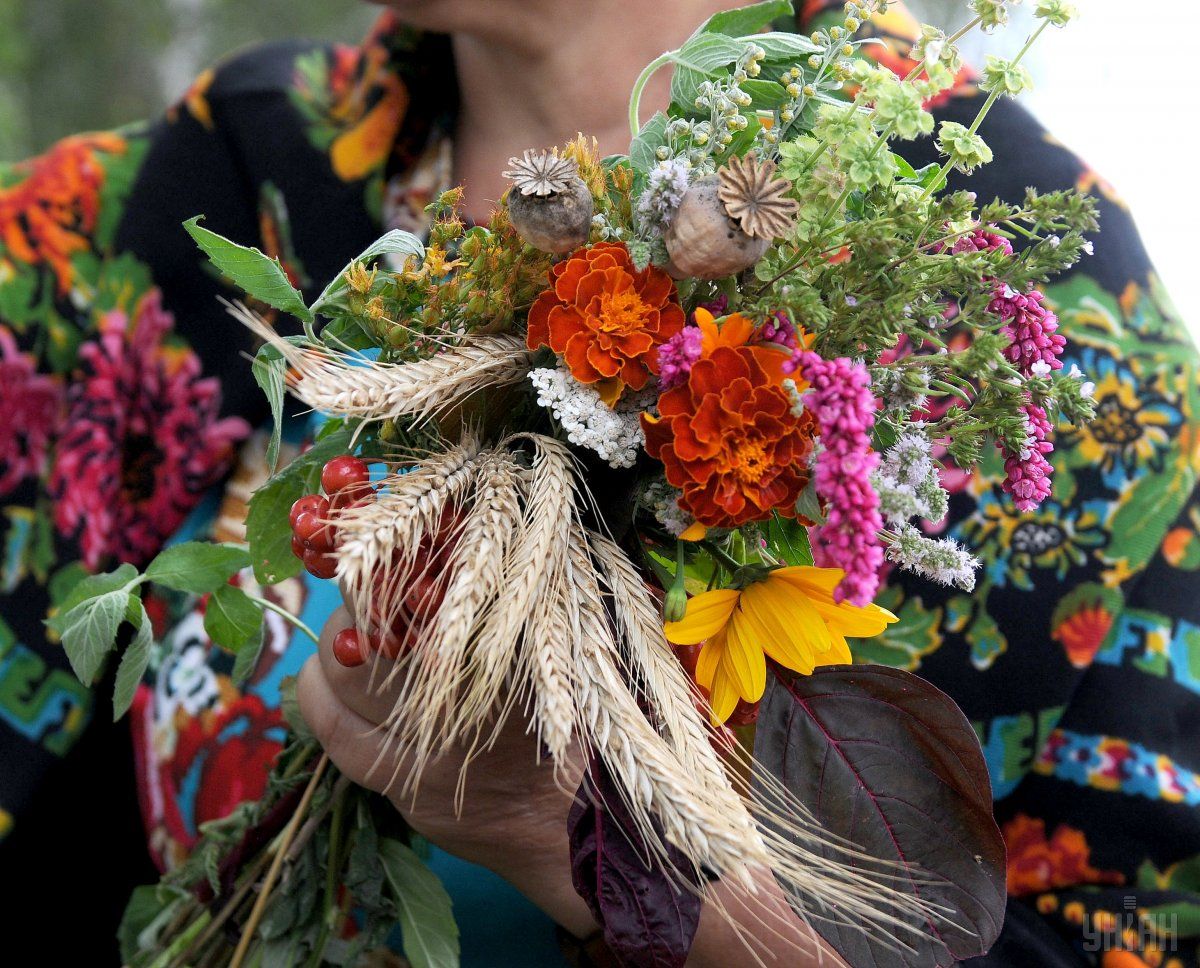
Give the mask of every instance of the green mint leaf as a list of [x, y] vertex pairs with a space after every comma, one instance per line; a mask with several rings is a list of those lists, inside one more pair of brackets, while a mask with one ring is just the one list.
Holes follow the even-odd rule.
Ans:
[[130, 596], [129, 592], [119, 588], [87, 600], [76, 606], [65, 615], [65, 626], [62, 632], [62, 644], [75, 675], [85, 685], [92, 685], [107, 654], [115, 648], [117, 631], [126, 613]]
[[456, 968], [459, 964], [459, 939], [450, 898], [440, 880], [408, 846], [393, 838], [380, 838], [379, 855], [388, 881], [395, 895], [402, 932], [404, 955], [414, 968]]
[[384, 234], [345, 266], [326, 287], [311, 307], [316, 312], [347, 289], [348, 285], [344, 274], [356, 263], [367, 264], [384, 254], [402, 254], [415, 257], [418, 261], [424, 258], [425, 249], [419, 238], [411, 233], [396, 228]]
[[286, 676], [279, 683], [280, 705], [280, 710], [289, 729], [300, 742], [314, 742], [315, 738], [300, 712], [296, 692], [296, 676]]
[[205, 542], [186, 542], [169, 547], [160, 553], [148, 567], [145, 574], [148, 580], [175, 590], [199, 594], [214, 592], [226, 583], [228, 579], [250, 563], [249, 553], [243, 548], [231, 545]]
[[184, 228], [219, 270], [249, 296], [282, 311], [292, 314], [305, 321], [313, 321], [313, 313], [306, 307], [302, 294], [291, 285], [283, 268], [277, 259], [269, 257], [256, 248], [240, 245], [198, 225], [202, 216], [196, 216], [183, 223]]
[[308, 451], [300, 455], [255, 492], [250, 501], [246, 524], [246, 532], [256, 578], [260, 584], [274, 584], [299, 573], [303, 565], [291, 551], [292, 532], [288, 515], [292, 504], [301, 496], [316, 492], [321, 470], [325, 462], [348, 451], [352, 434], [350, 428], [342, 427], [317, 441]]
[[255, 670], [262, 653], [265, 639], [265, 628], [264, 623], [260, 621], [257, 628], [248, 641], [238, 649], [231, 676], [235, 686], [241, 687], [246, 683]]
[[236, 652], [246, 645], [256, 633], [261, 634], [262, 610], [241, 589], [231, 585], [225, 584], [217, 588], [209, 598], [205, 610], [204, 627], [213, 643], [231, 652]]
[[716, 13], [701, 25], [693, 36], [706, 33], [717, 33], [732, 36], [751, 34], [780, 18], [795, 15], [792, 0], [766, 0], [761, 2]]
[[688, 40], [671, 58], [675, 66], [672, 75], [670, 94], [672, 102], [682, 108], [685, 113], [695, 113], [695, 101], [702, 83], [706, 80], [712, 80], [738, 60], [747, 48], [746, 42], [716, 33], [701, 33]]
[[644, 176], [657, 162], [656, 149], [665, 143], [668, 118], [663, 112], [656, 112], [642, 127], [638, 135], [631, 144], [629, 158], [635, 170]]
[[254, 379], [267, 398], [271, 411], [273, 427], [266, 454], [269, 471], [272, 475], [276, 470], [281, 442], [284, 399], [285, 395], [285, 378], [287, 363], [276, 348], [267, 343], [259, 351], [253, 361], [251, 369]]
[[77, 581], [68, 589], [62, 593], [61, 599], [56, 602], [56, 614], [45, 622], [61, 637], [68, 624], [68, 615], [79, 605], [88, 600], [124, 587], [137, 578], [138, 574], [137, 570], [132, 564], [122, 564], [112, 572], [89, 575]]
[[136, 605], [137, 618], [132, 621], [137, 630], [133, 641], [124, 652], [116, 673], [113, 700], [113, 714], [114, 722], [120, 719], [129, 709], [136, 691], [149, 663], [153, 641], [152, 624], [140, 599], [135, 596], [130, 596], [130, 606]]

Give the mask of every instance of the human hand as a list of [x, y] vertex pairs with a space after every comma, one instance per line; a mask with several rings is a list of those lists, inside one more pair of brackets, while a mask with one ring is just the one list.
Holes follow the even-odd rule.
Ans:
[[331, 646], [336, 633], [351, 624], [347, 611], [338, 609], [323, 629], [318, 654], [307, 661], [298, 678], [297, 696], [304, 719], [340, 771], [361, 786], [386, 795], [414, 830], [447, 852], [497, 872], [570, 932], [582, 937], [595, 930], [595, 922], [571, 883], [566, 819], [582, 772], [581, 757], [561, 765], [556, 781], [554, 766], [539, 754], [537, 742], [520, 710], [513, 711], [491, 748], [475, 754], [460, 788], [460, 779], [469, 750], [461, 743], [447, 748], [424, 767], [416, 794], [406, 797], [402, 792], [412, 768], [411, 757], [392, 749], [376, 765], [386, 737], [375, 728], [392, 714], [396, 690], [370, 687], [371, 663], [348, 669], [335, 660]]

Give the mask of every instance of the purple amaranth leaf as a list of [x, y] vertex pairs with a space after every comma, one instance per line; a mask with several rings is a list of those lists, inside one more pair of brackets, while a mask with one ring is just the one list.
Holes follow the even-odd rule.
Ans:
[[888, 885], [945, 910], [923, 921], [917, 916], [906, 917], [912, 931], [893, 931], [895, 940], [862, 930], [818, 898], [791, 898], [794, 906], [813, 911], [812, 926], [851, 966], [945, 966], [986, 952], [999, 934], [1005, 911], [1005, 847], [993, 816], [990, 782], [978, 740], [967, 719], [951, 699], [923, 679], [901, 670], [871, 665], [828, 666], [796, 679], [773, 667], [759, 713], [754, 751], [755, 761], [790, 789], [830, 834], [848, 841], [879, 863], [872, 863], [831, 845], [822, 848], [826, 855], [886, 877]]
[[680, 880], [692, 867], [683, 855], [671, 847], [669, 875], [654, 856], [635, 826], [606, 767], [598, 758], [591, 763], [568, 819], [573, 881], [576, 889], [602, 927], [606, 944], [624, 968], [683, 968], [699, 922], [702, 903], [699, 886], [682, 886]]

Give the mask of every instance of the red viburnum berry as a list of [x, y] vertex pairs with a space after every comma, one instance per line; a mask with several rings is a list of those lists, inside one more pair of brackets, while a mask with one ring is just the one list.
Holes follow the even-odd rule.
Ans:
[[306, 511], [299, 514], [293, 527], [293, 535], [299, 538], [305, 548], [324, 553], [333, 552], [336, 542], [336, 536], [333, 528], [326, 519], [319, 517], [316, 513]]
[[351, 486], [365, 484], [370, 480], [368, 464], [360, 458], [349, 455], [344, 455], [332, 459], [324, 465], [321, 475], [321, 484], [326, 494], [332, 496]]
[[336, 514], [342, 511], [367, 505], [375, 496], [375, 490], [368, 484], [351, 484], [329, 497], [329, 505], [331, 513]]
[[355, 667], [363, 664], [366, 659], [366, 642], [363, 636], [354, 627], [347, 627], [337, 632], [334, 638], [332, 649], [334, 657], [339, 663], [346, 667]]
[[315, 577], [323, 579], [331, 579], [335, 576], [337, 559], [333, 556], [307, 547], [304, 553], [303, 560], [305, 568]]
[[303, 496], [293, 503], [289, 513], [289, 522], [294, 529], [298, 515], [306, 512], [319, 514], [324, 517], [328, 507], [328, 501], [320, 495], [312, 494]]
[[291, 540], [291, 549], [293, 554], [298, 558], [302, 560], [307, 549], [299, 536], [293, 533]]

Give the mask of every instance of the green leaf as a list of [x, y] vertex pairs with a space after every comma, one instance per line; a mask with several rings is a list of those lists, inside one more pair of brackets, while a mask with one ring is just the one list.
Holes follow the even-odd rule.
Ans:
[[456, 968], [459, 964], [459, 939], [450, 899], [439, 879], [410, 848], [394, 838], [382, 838], [379, 842], [379, 855], [387, 878], [396, 897], [403, 940], [404, 955], [414, 968]]
[[747, 46], [746, 42], [715, 33], [702, 33], [694, 36], [673, 54], [672, 60], [675, 65], [672, 76], [670, 92], [671, 100], [687, 113], [695, 112], [695, 101], [701, 84], [706, 80], [715, 79], [741, 57]]
[[287, 369], [287, 364], [277, 348], [265, 343], [256, 355], [252, 364], [252, 374], [256, 382], [267, 398], [272, 416], [272, 432], [266, 454], [269, 472], [275, 474], [281, 442], [284, 398], [285, 394], [285, 376]]
[[286, 676], [279, 683], [280, 705], [280, 711], [291, 732], [296, 736], [297, 740], [304, 742], [315, 742], [315, 737], [300, 712], [296, 692], [296, 676]]
[[124, 911], [117, 934], [122, 964], [136, 964], [138, 957], [157, 947], [158, 937], [178, 908], [190, 895], [180, 889], [161, 884], [137, 886], [132, 893]]
[[279, 260], [267, 256], [257, 248], [240, 245], [216, 233], [201, 227], [198, 223], [203, 216], [196, 216], [183, 223], [184, 228], [219, 270], [249, 296], [282, 311], [290, 313], [305, 321], [312, 321], [313, 313], [306, 307], [302, 294], [291, 285]]
[[252, 562], [256, 579], [262, 584], [274, 584], [299, 573], [302, 566], [291, 550], [292, 532], [288, 516], [292, 504], [300, 497], [316, 491], [321, 469], [329, 459], [347, 452], [351, 438], [351, 428], [342, 427], [317, 442], [255, 492], [250, 501], [246, 524], [247, 540], [252, 552]]
[[657, 163], [656, 149], [665, 142], [668, 119], [664, 113], [658, 111], [643, 125], [638, 135], [631, 144], [629, 158], [636, 172], [646, 173]]
[[57, 613], [45, 623], [61, 637], [67, 625], [69, 613], [85, 601], [124, 587], [137, 579], [138, 575], [137, 569], [129, 564], [122, 564], [112, 572], [89, 575], [78, 581], [63, 593], [61, 599], [55, 602]]
[[318, 311], [326, 304], [349, 287], [344, 275], [356, 263], [368, 264], [375, 259], [385, 254], [402, 254], [414, 257], [421, 261], [424, 257], [425, 249], [419, 238], [411, 233], [397, 229], [392, 229], [379, 238], [346, 265], [325, 288], [311, 307], [314, 312]]
[[247, 645], [256, 633], [261, 634], [262, 618], [261, 608], [248, 597], [240, 588], [224, 583], [214, 591], [208, 600], [205, 612], [204, 627], [213, 643], [229, 651], [235, 652]]
[[250, 562], [249, 553], [243, 548], [233, 545], [194, 541], [174, 545], [161, 552], [147, 568], [145, 577], [154, 583], [177, 590], [199, 595], [215, 591]]
[[231, 677], [234, 684], [239, 687], [243, 686], [255, 670], [262, 653], [265, 639], [264, 626], [261, 620], [256, 630], [249, 640], [238, 649]]
[[[748, 39], [766, 52], [766, 61], [783, 61], [790, 64], [805, 59], [811, 54], [820, 52], [821, 48], [811, 42], [807, 37], [787, 32], [771, 32], [753, 36]], [[845, 103], [839, 102], [834, 99], [835, 103]]]
[[781, 106], [791, 100], [790, 96], [783, 85], [775, 81], [770, 81], [750, 79], [743, 82], [739, 85], [745, 93], [753, 98], [752, 109], [770, 110]]
[[731, 36], [739, 36], [754, 33], [777, 19], [787, 16], [794, 16], [793, 0], [765, 0], [760, 2], [714, 14], [700, 26], [693, 36], [705, 33], [719, 33]]
[[117, 631], [126, 612], [130, 596], [129, 591], [119, 588], [83, 602], [66, 614], [62, 638], [63, 646], [75, 675], [85, 685], [92, 685], [107, 654], [115, 648]]
[[142, 602], [134, 596], [130, 596], [131, 604], [136, 603], [137, 619], [133, 622], [137, 630], [133, 641], [124, 652], [116, 673], [113, 700], [113, 716], [114, 722], [118, 720], [128, 711], [136, 691], [149, 663], [153, 638], [152, 624]]

